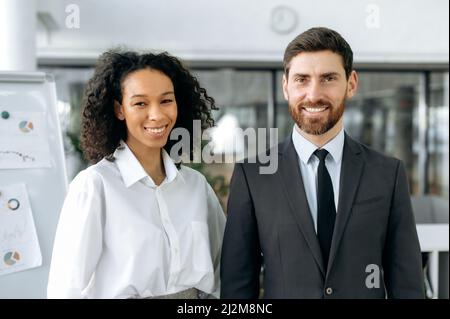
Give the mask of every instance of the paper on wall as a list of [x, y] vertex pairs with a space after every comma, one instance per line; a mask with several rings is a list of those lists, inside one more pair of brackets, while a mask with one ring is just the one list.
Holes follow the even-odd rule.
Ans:
[[[0, 118], [0, 169], [46, 168], [51, 167], [51, 158], [48, 140], [48, 133], [45, 118], [45, 112], [40, 112], [6, 111], [8, 114], [8, 118]], [[7, 108], [3, 107], [1, 108], [7, 110]]]
[[40, 266], [42, 265], [42, 257], [31, 209], [25, 184], [21, 183], [7, 186], [0, 186], [0, 276]]

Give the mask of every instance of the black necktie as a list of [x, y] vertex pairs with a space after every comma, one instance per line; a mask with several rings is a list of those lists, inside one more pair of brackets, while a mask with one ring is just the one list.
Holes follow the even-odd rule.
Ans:
[[334, 200], [334, 193], [331, 179], [325, 164], [325, 159], [328, 154], [328, 151], [324, 149], [318, 149], [313, 153], [319, 158], [320, 162], [318, 168], [318, 177], [317, 200], [317, 233], [324, 261], [325, 270], [327, 268], [329, 255], [332, 239], [336, 215], [336, 210]]

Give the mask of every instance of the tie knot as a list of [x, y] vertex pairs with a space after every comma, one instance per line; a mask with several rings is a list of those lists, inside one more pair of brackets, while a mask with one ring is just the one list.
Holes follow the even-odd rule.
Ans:
[[325, 149], [316, 149], [318, 150], [314, 151], [314, 155], [316, 155], [322, 163], [324, 161], [329, 152]]

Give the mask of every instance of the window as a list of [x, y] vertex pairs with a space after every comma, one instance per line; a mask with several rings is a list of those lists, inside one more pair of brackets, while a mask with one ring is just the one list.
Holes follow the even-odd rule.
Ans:
[[215, 159], [222, 158], [222, 163], [218, 162], [209, 164], [195, 165], [193, 167], [201, 170], [205, 175], [219, 197], [223, 207], [226, 208], [229, 184], [235, 163], [225, 162], [225, 156], [230, 155], [237, 160], [250, 156], [255, 156], [256, 146], [251, 139], [245, 139], [243, 144], [239, 143], [242, 136], [236, 136], [234, 129], [241, 128], [242, 130], [264, 128], [268, 127], [268, 102], [270, 78], [270, 72], [260, 71], [243, 71], [228, 69], [223, 70], [193, 71], [200, 83], [215, 100], [216, 104], [219, 108], [214, 114], [216, 124], [212, 138], [214, 147]]
[[[411, 193], [416, 194], [420, 192], [419, 173], [419, 157], [422, 147], [419, 143], [419, 106], [423, 73], [417, 72], [400, 72], [358, 71], [359, 81], [358, 93], [351, 99], [347, 101], [344, 116], [344, 126], [347, 133], [355, 139], [385, 154], [401, 159], [404, 163], [408, 173]], [[281, 90], [282, 72], [277, 72], [277, 78], [280, 88], [276, 93], [277, 126], [280, 130], [279, 135], [280, 141], [292, 131], [293, 123], [288, 111], [288, 107]]]
[[[360, 70], [359, 75], [359, 89], [355, 97], [347, 102], [344, 118], [345, 130], [355, 139], [385, 154], [399, 158], [404, 162], [407, 169], [412, 194], [435, 194], [448, 200], [449, 192], [449, 75], [447, 69], [443, 72], [414, 71], [370, 71]], [[193, 73], [198, 79], [200, 83], [215, 100], [219, 110], [213, 113], [218, 129], [214, 136], [216, 155], [224, 159], [224, 154], [231, 153], [236, 157], [254, 155], [248, 153], [252, 145], [244, 144], [237, 148], [231, 144], [230, 128], [262, 128], [277, 127], [279, 141], [290, 135], [293, 127], [293, 121], [282, 93], [282, 70], [269, 68], [260, 70], [226, 69], [194, 69]], [[69, 179], [86, 166], [85, 162], [81, 164], [74, 159], [80, 158], [76, 143], [79, 135], [79, 119], [81, 100], [85, 84], [93, 72], [92, 68], [71, 69], [67, 68], [48, 68], [42, 70], [55, 75], [63, 131], [66, 142], [66, 155]], [[204, 173], [215, 190], [225, 208], [228, 195], [228, 188], [234, 165], [233, 163], [214, 163], [210, 164], [191, 164]]]
[[419, 155], [421, 147], [419, 143], [418, 116], [419, 96], [421, 81], [421, 73], [359, 72], [359, 89], [356, 95], [347, 103], [344, 115], [344, 122], [345, 128], [349, 135], [363, 143], [385, 154], [401, 159], [406, 167], [410, 184], [410, 190], [413, 195], [419, 193]]
[[430, 77], [430, 87], [428, 133], [428, 174], [427, 187], [428, 193], [443, 197], [448, 200], [449, 196], [449, 73], [432, 73]]

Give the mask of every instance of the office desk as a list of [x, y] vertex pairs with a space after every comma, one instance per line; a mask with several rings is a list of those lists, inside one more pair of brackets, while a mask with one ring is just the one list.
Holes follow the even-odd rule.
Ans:
[[430, 254], [429, 266], [431, 283], [433, 290], [433, 299], [437, 299], [439, 290], [439, 252], [449, 252], [449, 224], [441, 224], [417, 224], [417, 230], [422, 253], [423, 252], [429, 252]]

